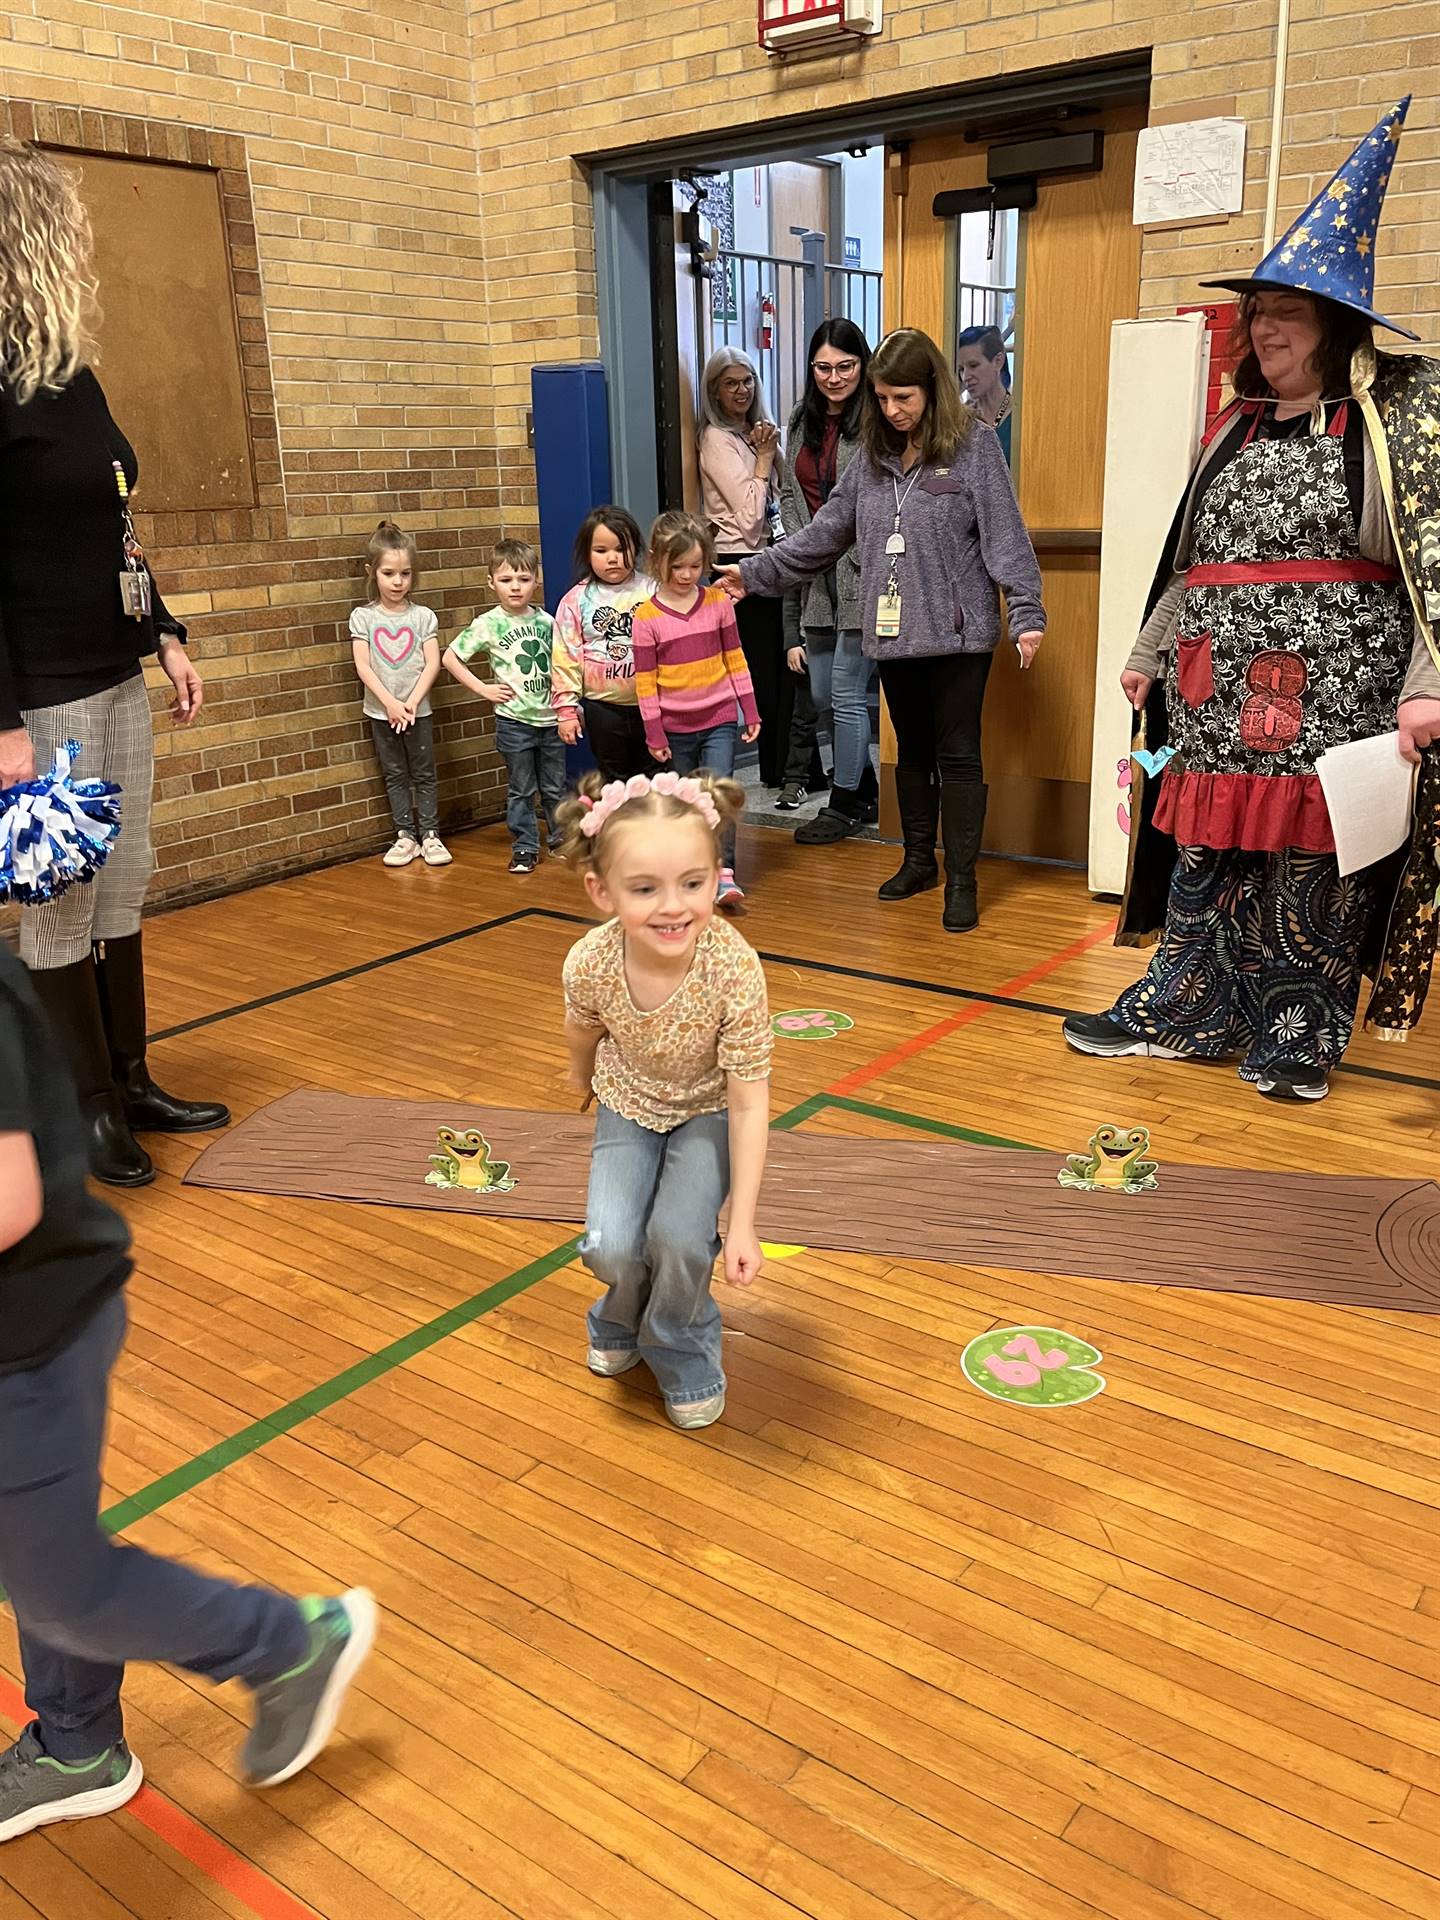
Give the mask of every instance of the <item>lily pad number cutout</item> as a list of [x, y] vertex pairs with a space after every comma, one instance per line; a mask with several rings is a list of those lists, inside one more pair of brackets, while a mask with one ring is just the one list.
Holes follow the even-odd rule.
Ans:
[[988, 1396], [1016, 1404], [1043, 1407], [1078, 1405], [1100, 1393], [1106, 1385], [1103, 1377], [1091, 1370], [1102, 1358], [1101, 1352], [1088, 1342], [1060, 1330], [1034, 1326], [992, 1329], [969, 1342], [962, 1355], [961, 1366], [969, 1382]]
[[828, 1039], [854, 1026], [854, 1021], [844, 1013], [835, 1010], [801, 1009], [776, 1014], [772, 1020], [772, 1031], [780, 1038], [805, 1040]]

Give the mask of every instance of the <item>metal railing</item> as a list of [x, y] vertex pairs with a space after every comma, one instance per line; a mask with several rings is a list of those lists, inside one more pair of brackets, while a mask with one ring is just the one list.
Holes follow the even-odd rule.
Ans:
[[697, 279], [697, 328], [706, 359], [719, 346], [733, 346], [745, 352], [756, 366], [771, 414], [783, 427], [804, 389], [806, 348], [815, 328], [827, 317], [850, 317], [873, 345], [880, 337], [883, 313], [882, 273], [825, 261], [825, 235], [801, 234], [801, 259], [723, 249], [717, 254], [710, 277]]
[[994, 285], [957, 280], [957, 333], [975, 325], [998, 327], [1008, 347], [1013, 339], [1017, 290], [1014, 286]]

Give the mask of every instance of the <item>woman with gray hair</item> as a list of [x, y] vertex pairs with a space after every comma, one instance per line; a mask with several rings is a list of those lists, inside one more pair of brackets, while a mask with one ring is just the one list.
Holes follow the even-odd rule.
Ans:
[[201, 709], [203, 685], [184, 648], [185, 628], [166, 609], [133, 532], [128, 506], [139, 466], [91, 368], [94, 300], [89, 224], [72, 174], [36, 148], [0, 139], [0, 514], [7, 536], [0, 548], [0, 790], [46, 773], [58, 747], [70, 739], [80, 744], [79, 775], [114, 781], [121, 789], [122, 829], [113, 854], [94, 881], [21, 913], [20, 953], [68, 1059], [86, 1115], [91, 1172], [110, 1185], [141, 1185], [154, 1178], [154, 1168], [133, 1130], [196, 1131], [226, 1124], [225, 1106], [182, 1101], [156, 1087], [147, 1070], [140, 912], [154, 862], [149, 831], [153, 782], [152, 722], [141, 663], [154, 655], [173, 688], [172, 721], [186, 726]]
[[[699, 459], [704, 513], [715, 539], [717, 567], [733, 565], [770, 547], [777, 531], [779, 430], [770, 418], [756, 371], [748, 356], [736, 349], [724, 346], [713, 353], [704, 367], [699, 403]], [[737, 622], [761, 720], [758, 754], [761, 783], [777, 788], [783, 785], [796, 683], [785, 662], [783, 603], [777, 598], [754, 596], [737, 607]]]

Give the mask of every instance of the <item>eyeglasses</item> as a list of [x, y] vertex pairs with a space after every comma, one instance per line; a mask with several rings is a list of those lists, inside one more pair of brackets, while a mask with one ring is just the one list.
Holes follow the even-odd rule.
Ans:
[[752, 376], [744, 376], [727, 379], [720, 382], [720, 390], [726, 392], [739, 392], [748, 390], [753, 387], [755, 383]]
[[859, 359], [851, 359], [832, 363], [816, 362], [810, 363], [810, 370], [818, 378], [847, 378], [858, 371], [860, 364]]

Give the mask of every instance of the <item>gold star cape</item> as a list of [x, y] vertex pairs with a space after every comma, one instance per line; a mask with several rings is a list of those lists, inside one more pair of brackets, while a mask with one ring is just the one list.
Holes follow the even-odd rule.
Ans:
[[[1440, 361], [1425, 355], [1375, 354], [1362, 348], [1355, 358], [1353, 383], [1377, 466], [1393, 537], [1420, 634], [1440, 669], [1440, 447]], [[1375, 985], [1364, 1020], [1383, 1039], [1404, 1040], [1420, 1021], [1436, 959], [1440, 922], [1440, 745], [1425, 749], [1416, 787], [1413, 832], [1377, 963], [1371, 970]], [[1406, 475], [1403, 490], [1394, 484], [1397, 473]]]

